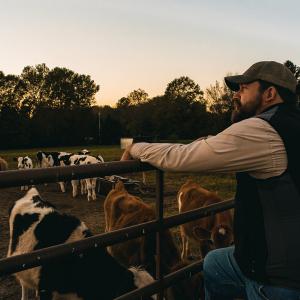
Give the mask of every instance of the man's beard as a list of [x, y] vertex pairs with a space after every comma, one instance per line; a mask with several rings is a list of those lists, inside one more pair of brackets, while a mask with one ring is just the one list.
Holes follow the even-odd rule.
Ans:
[[233, 110], [231, 115], [231, 119], [232, 123], [236, 123], [249, 118], [255, 116], [257, 111], [261, 104], [262, 97], [259, 93], [256, 97], [253, 102], [249, 102], [246, 104], [242, 105], [240, 99], [238, 98], [234, 98], [233, 101]]

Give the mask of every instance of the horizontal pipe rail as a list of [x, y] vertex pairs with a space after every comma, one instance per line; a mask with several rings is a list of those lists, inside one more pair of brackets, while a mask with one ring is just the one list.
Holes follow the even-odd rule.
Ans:
[[163, 223], [163, 228], [169, 228], [195, 220], [201, 218], [216, 214], [216, 213], [224, 211], [230, 209], [234, 207], [234, 201], [235, 200], [231, 199], [229, 200], [223, 201], [219, 203], [200, 208], [195, 209], [190, 211], [178, 214], [168, 217], [164, 218]]
[[68, 166], [44, 168], [39, 168], [23, 170], [18, 170], [0, 171], [0, 188], [12, 187], [26, 185], [32, 185], [51, 182], [56, 182], [77, 179], [99, 177], [110, 175], [145, 171], [157, 169], [148, 164], [136, 160], [134, 161], [121, 161], [86, 165], [76, 166]]
[[[13, 273], [31, 268], [53, 260], [58, 257], [75, 254], [79, 254], [93, 247], [104, 247], [141, 236], [150, 233], [158, 231], [159, 227], [159, 223], [156, 220], [137, 225], [132, 226], [111, 232], [96, 235], [85, 239], [70, 243], [62, 244], [34, 251], [30, 253], [24, 254], [2, 259], [0, 259], [0, 276]], [[166, 229], [181, 224], [189, 222], [216, 212], [220, 212], [233, 207], [233, 200], [228, 200], [217, 204], [210, 205], [206, 207], [193, 210], [173, 216], [164, 218], [163, 220], [162, 229]]]
[[9, 274], [21, 271], [47, 263], [59, 257], [70, 255], [79, 255], [85, 251], [94, 247], [104, 247], [138, 237], [151, 232], [158, 230], [158, 223], [155, 221], [151, 221], [143, 224], [136, 225], [107, 233], [100, 234], [77, 241], [74, 242], [61, 244], [33, 251], [25, 254], [8, 257], [9, 258], [0, 259], [0, 276]]
[[179, 270], [165, 276], [164, 276], [162, 280], [157, 280], [150, 284], [142, 288], [134, 290], [130, 292], [116, 298], [114, 299], [117, 300], [128, 300], [135, 299], [139, 298], [143, 296], [150, 296], [156, 293], [157, 293], [158, 290], [166, 288], [170, 286], [179, 280], [185, 279], [186, 278], [191, 277], [202, 270], [203, 266], [203, 261], [199, 260], [184, 267]]

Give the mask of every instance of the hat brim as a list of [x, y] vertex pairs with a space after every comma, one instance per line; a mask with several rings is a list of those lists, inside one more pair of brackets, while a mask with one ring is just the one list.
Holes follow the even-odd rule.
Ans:
[[249, 83], [254, 81], [257, 79], [244, 75], [236, 75], [234, 76], [228, 76], [224, 78], [226, 84], [230, 89], [234, 91], [238, 91], [240, 87], [238, 86], [241, 84], [245, 83]]

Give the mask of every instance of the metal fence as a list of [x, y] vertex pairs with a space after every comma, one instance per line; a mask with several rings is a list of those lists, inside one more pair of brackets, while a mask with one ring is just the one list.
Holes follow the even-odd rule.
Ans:
[[69, 180], [104, 176], [109, 175], [155, 170], [156, 174], [156, 219], [152, 221], [107, 233], [99, 234], [85, 239], [70, 243], [58, 245], [34, 251], [26, 254], [0, 259], [0, 276], [10, 274], [32, 268], [54, 260], [60, 257], [71, 255], [77, 255], [85, 251], [94, 247], [104, 247], [135, 238], [139, 237], [152, 232], [156, 232], [156, 280], [148, 286], [133, 291], [117, 298], [118, 300], [133, 299], [143, 296], [148, 296], [157, 293], [159, 299], [162, 299], [163, 290], [173, 284], [177, 281], [190, 276], [200, 271], [202, 267], [202, 261], [197, 261], [175, 272], [162, 277], [161, 268], [160, 244], [161, 233], [163, 230], [169, 228], [229, 209], [233, 207], [233, 200], [230, 200], [203, 208], [197, 209], [169, 217], [163, 218], [163, 196], [164, 176], [163, 172], [147, 164], [141, 163], [137, 161], [127, 161], [125, 162], [113, 162], [80, 166], [55, 167], [44, 169], [16, 170], [0, 172], [0, 188], [20, 186], [23, 185], [31, 185]]

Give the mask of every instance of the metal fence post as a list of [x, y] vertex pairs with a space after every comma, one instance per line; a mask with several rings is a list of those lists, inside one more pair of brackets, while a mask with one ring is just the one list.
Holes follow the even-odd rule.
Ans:
[[[156, 278], [157, 280], [161, 280], [163, 276], [161, 270], [161, 235], [163, 223], [163, 193], [164, 179], [164, 175], [163, 171], [157, 169], [156, 174], [156, 219], [159, 225], [159, 229], [156, 234]], [[158, 294], [158, 300], [162, 300], [163, 298], [163, 289], [160, 288], [160, 290]]]

